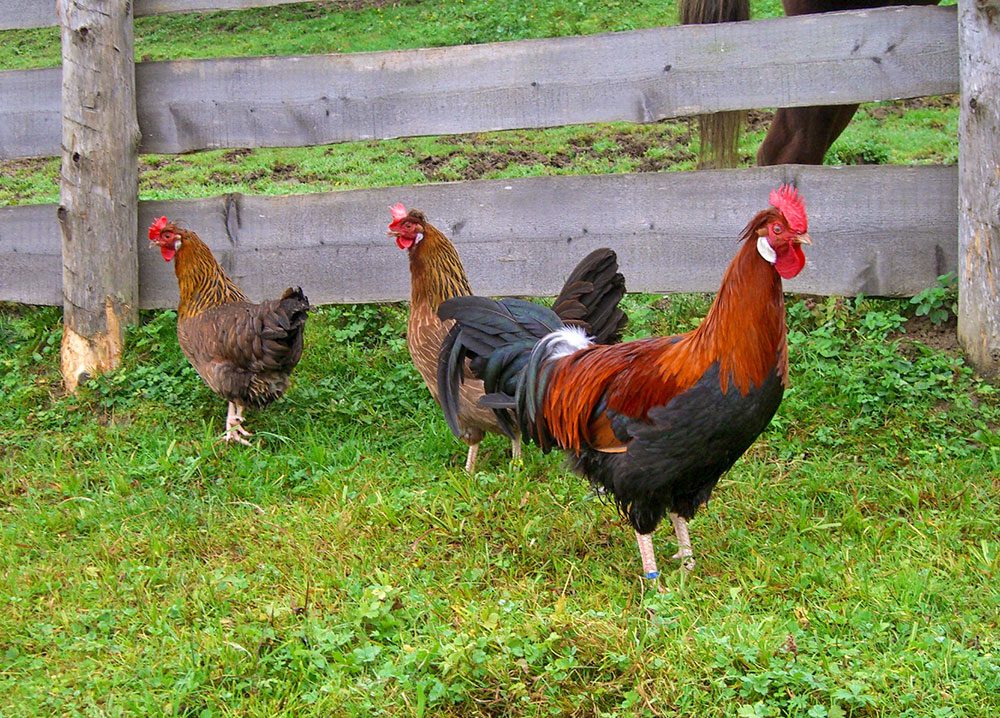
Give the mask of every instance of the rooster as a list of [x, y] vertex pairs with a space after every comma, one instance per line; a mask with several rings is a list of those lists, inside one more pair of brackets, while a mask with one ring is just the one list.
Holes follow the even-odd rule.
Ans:
[[229, 402], [225, 431], [219, 439], [250, 445], [246, 438], [252, 434], [243, 427], [244, 407], [260, 408], [281, 397], [288, 387], [290, 374], [303, 354], [303, 331], [310, 304], [300, 288], [289, 288], [277, 299], [256, 304], [250, 302], [224, 271], [205, 244], [194, 232], [180, 228], [161, 216], [149, 228], [149, 240], [159, 248], [165, 261], [174, 260], [180, 295], [178, 310], [177, 331], [180, 348], [201, 377], [214, 392]]
[[[448, 298], [472, 295], [467, 276], [455, 247], [419, 210], [408, 210], [400, 203], [389, 208], [393, 218], [388, 230], [400, 249], [408, 251], [411, 276], [411, 304], [407, 335], [407, 344], [414, 363], [435, 400], [439, 403], [438, 384], [439, 350], [452, 322], [441, 322], [437, 315], [438, 307]], [[602, 249], [593, 252], [580, 262], [567, 280], [552, 309], [564, 321], [585, 327], [599, 343], [618, 342], [628, 318], [617, 306], [625, 291], [624, 278], [618, 271], [617, 258], [612, 250]], [[514, 459], [520, 457], [520, 438], [516, 432], [503, 432], [493, 412], [478, 403], [483, 394], [483, 383], [469, 376], [460, 390], [455, 418], [451, 427], [458, 438], [469, 445], [465, 468], [470, 474], [474, 471], [479, 444], [487, 432], [508, 433], [513, 443]]]
[[806, 264], [802, 246], [810, 243], [805, 205], [796, 189], [786, 185], [770, 193], [770, 207], [757, 213], [742, 232], [743, 243], [725, 273], [717, 296], [700, 326], [686, 334], [642, 339], [609, 346], [595, 345], [581, 330], [564, 326], [553, 312], [518, 299], [493, 300], [465, 296], [442, 303], [438, 317], [456, 322], [441, 348], [440, 398], [449, 424], [455, 422], [463, 368], [468, 360], [475, 376], [485, 379], [485, 396], [481, 403], [495, 410], [500, 425], [510, 433], [516, 431], [546, 451], [558, 445], [569, 453], [575, 468], [614, 500], [621, 514], [634, 527], [646, 578], [658, 577], [651, 533], [669, 512], [679, 548], [675, 557], [690, 571], [695, 561], [687, 523], [707, 500], [721, 475], [732, 466], [770, 422], [781, 400], [788, 376], [786, 330], [782, 281], [796, 276]]

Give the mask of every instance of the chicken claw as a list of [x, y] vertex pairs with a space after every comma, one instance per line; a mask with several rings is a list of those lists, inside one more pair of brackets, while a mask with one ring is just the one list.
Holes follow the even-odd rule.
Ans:
[[242, 407], [234, 402], [229, 402], [226, 424], [226, 430], [219, 438], [220, 441], [224, 441], [228, 443], [234, 441], [247, 446], [251, 445], [249, 441], [244, 437], [252, 436], [252, 433], [245, 429], [242, 425], [243, 418], [242, 413]]
[[680, 560], [685, 571], [692, 571], [695, 565], [695, 561], [690, 539], [686, 520], [681, 516], [674, 513], [670, 513], [670, 517], [674, 527], [679, 549], [671, 558]]

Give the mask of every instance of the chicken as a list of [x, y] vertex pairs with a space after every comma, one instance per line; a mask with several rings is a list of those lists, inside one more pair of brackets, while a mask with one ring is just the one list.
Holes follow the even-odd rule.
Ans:
[[174, 260], [180, 295], [178, 310], [177, 331], [180, 347], [200, 376], [215, 393], [229, 402], [225, 431], [220, 439], [250, 445], [246, 438], [252, 434], [243, 427], [245, 407], [261, 408], [282, 396], [288, 387], [290, 374], [300, 359], [303, 351], [303, 335], [309, 304], [301, 288], [287, 288], [279, 298], [256, 304], [250, 302], [217, 262], [210, 250], [194, 232], [180, 228], [161, 216], [149, 227], [149, 238], [160, 250], [165, 261]]
[[576, 469], [614, 499], [620, 513], [634, 527], [646, 578], [658, 576], [651, 534], [668, 512], [680, 547], [675, 556], [689, 571], [695, 563], [687, 523], [710, 496], [721, 475], [731, 467], [769, 423], [781, 400], [789, 376], [782, 280], [797, 276], [806, 262], [801, 245], [810, 244], [804, 203], [796, 190], [786, 185], [770, 193], [770, 208], [757, 213], [742, 232], [743, 243], [725, 273], [717, 296], [699, 328], [682, 335], [647, 338], [609, 346], [594, 345], [580, 330], [564, 327], [554, 313], [518, 299], [494, 301], [475, 297], [454, 298], [442, 304], [438, 317], [457, 322], [440, 350], [447, 364], [440, 374], [440, 399], [449, 423], [455, 420], [463, 367], [468, 359], [475, 376], [486, 379], [483, 403], [498, 412], [501, 425], [511, 426], [546, 451], [556, 446], [567, 450]]
[[[434, 398], [439, 403], [438, 386], [439, 350], [451, 324], [437, 318], [437, 309], [448, 298], [472, 295], [468, 279], [456, 249], [446, 236], [431, 224], [420, 210], [408, 210], [400, 203], [390, 208], [393, 220], [388, 229], [399, 248], [408, 252], [411, 277], [411, 306], [408, 324], [407, 341], [412, 360]], [[554, 311], [565, 321], [586, 327], [599, 343], [618, 342], [628, 318], [617, 306], [625, 291], [624, 279], [618, 271], [617, 258], [609, 249], [594, 251], [581, 262], [567, 280], [554, 306]], [[457, 437], [469, 446], [465, 468], [470, 473], [474, 472], [479, 443], [487, 432], [508, 434], [512, 440], [514, 458], [520, 457], [520, 439], [516, 432], [503, 432], [493, 411], [477, 404], [483, 393], [482, 382], [469, 376], [460, 389], [453, 430]]]

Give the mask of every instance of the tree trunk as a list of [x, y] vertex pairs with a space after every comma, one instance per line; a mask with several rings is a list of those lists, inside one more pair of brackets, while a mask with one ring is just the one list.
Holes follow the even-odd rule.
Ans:
[[959, 0], [959, 46], [961, 78], [961, 99], [959, 137], [959, 250], [958, 255], [959, 299], [958, 333], [960, 342], [972, 363], [983, 376], [992, 379], [1000, 379], [1000, 78], [1000, 0]]
[[137, 318], [138, 296], [137, 227], [137, 150], [140, 136], [136, 119], [132, 3], [125, 0], [58, 0], [62, 45], [62, 144], [61, 201], [58, 212], [62, 235], [64, 320], [61, 365], [67, 390], [72, 391], [91, 376], [116, 368], [121, 358], [125, 326]]

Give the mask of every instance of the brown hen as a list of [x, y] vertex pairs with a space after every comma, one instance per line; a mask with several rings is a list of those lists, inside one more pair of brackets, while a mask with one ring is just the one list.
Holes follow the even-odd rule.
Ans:
[[279, 298], [256, 304], [251, 303], [224, 271], [202, 240], [194, 232], [180, 228], [162, 216], [149, 228], [149, 238], [160, 250], [165, 261], [174, 260], [180, 295], [177, 330], [180, 347], [196, 371], [214, 392], [229, 402], [225, 431], [221, 439], [249, 445], [245, 437], [252, 435], [242, 426], [244, 407], [260, 408], [281, 397], [288, 387], [290, 374], [302, 356], [304, 326], [310, 304], [300, 288], [287, 288]]
[[[471, 287], [457, 251], [448, 238], [428, 221], [423, 213], [398, 204], [390, 208], [393, 220], [388, 229], [400, 249], [408, 251], [411, 276], [411, 304], [407, 336], [407, 343], [413, 362], [435, 400], [440, 404], [438, 387], [439, 351], [453, 322], [442, 322], [436, 314], [440, 305], [450, 298], [472, 295]], [[583, 327], [599, 344], [614, 343], [620, 340], [627, 318], [618, 305], [625, 292], [624, 277], [619, 273], [616, 254], [608, 249], [598, 249], [582, 260], [568, 278], [553, 308], [563, 322]], [[456, 435], [469, 446], [465, 469], [470, 473], [474, 471], [479, 444], [486, 433], [506, 433], [498, 423], [496, 413], [478, 403], [484, 394], [483, 383], [468, 373], [459, 390]], [[514, 459], [520, 457], [520, 439], [515, 433], [512, 438]]]

